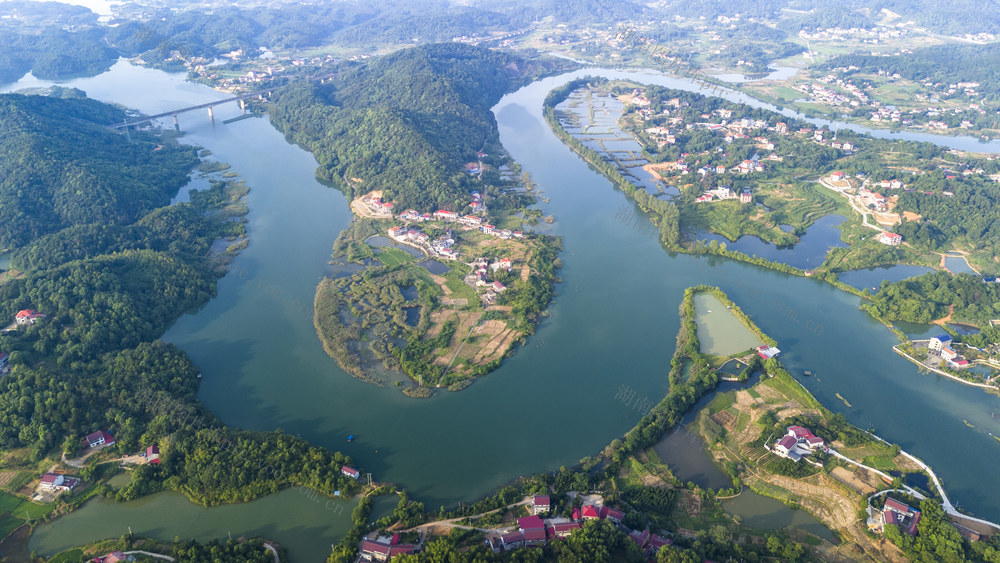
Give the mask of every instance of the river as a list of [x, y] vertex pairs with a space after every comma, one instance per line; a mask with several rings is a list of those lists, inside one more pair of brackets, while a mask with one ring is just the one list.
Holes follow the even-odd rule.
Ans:
[[[598, 450], [639, 421], [639, 411], [615, 398], [624, 385], [653, 402], [664, 396], [683, 288], [700, 283], [718, 284], [784, 350], [783, 359], [792, 374], [807, 369], [820, 374], [803, 382], [825, 405], [920, 457], [935, 468], [954, 500], [981, 516], [1000, 519], [1000, 477], [985, 469], [1000, 464], [1000, 445], [986, 433], [1000, 434], [1000, 422], [992, 420], [996, 397], [937, 376], [924, 374], [890, 350], [894, 336], [858, 309], [858, 298], [817, 281], [717, 258], [670, 255], [662, 250], [655, 232], [633, 220], [640, 212], [556, 138], [541, 117], [541, 101], [549, 90], [579, 75], [598, 74], [697, 90], [692, 82], [651, 73], [591, 69], [540, 80], [504, 97], [494, 109], [504, 145], [551, 199], [543, 211], [557, 217], [551, 231], [564, 237], [562, 281], [548, 316], [528, 343], [496, 371], [460, 393], [443, 393], [429, 400], [409, 399], [394, 388], [377, 388], [348, 376], [325, 354], [313, 330], [311, 306], [315, 286], [327, 271], [332, 242], [352, 218], [343, 195], [315, 181], [313, 156], [288, 142], [263, 119], [250, 119], [224, 125], [220, 121], [238, 114], [236, 106], [217, 107], [214, 127], [201, 112], [180, 116], [185, 141], [208, 147], [252, 188], [248, 196], [250, 244], [219, 283], [218, 296], [197, 312], [183, 316], [164, 337], [187, 351], [204, 373], [199, 398], [228, 425], [261, 430], [281, 429], [350, 455], [377, 480], [401, 483], [430, 508], [475, 500], [517, 476], [571, 465]], [[221, 98], [225, 95], [162, 72], [119, 63], [101, 76], [66, 82], [98, 99], [117, 102], [151, 113]], [[100, 513], [92, 502], [77, 512], [80, 519]], [[961, 138], [934, 137], [949, 147], [966, 143]], [[316, 533], [312, 548], [337, 539]], [[977, 144], [976, 150], [1000, 150], [1000, 143]], [[853, 404], [850, 409], [833, 396], [839, 392]], [[158, 533], [172, 538], [175, 529], [165, 526]], [[28, 80], [6, 90], [40, 83]]]

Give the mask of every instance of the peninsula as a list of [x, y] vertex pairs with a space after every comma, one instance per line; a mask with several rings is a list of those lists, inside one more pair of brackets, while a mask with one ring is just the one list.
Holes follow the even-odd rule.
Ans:
[[533, 226], [554, 221], [533, 206], [538, 190], [503, 149], [490, 107], [506, 92], [538, 76], [566, 66], [562, 61], [534, 60], [464, 45], [435, 45], [406, 50], [345, 69], [325, 84], [294, 84], [277, 99], [271, 112], [273, 123], [315, 154], [321, 164], [316, 175], [340, 187], [349, 196], [356, 219], [335, 241], [334, 264], [361, 263], [362, 269], [322, 281], [316, 290], [314, 322], [323, 346], [346, 372], [382, 385], [399, 372], [409, 377], [404, 393], [427, 397], [435, 387], [459, 390], [496, 367], [533, 331], [553, 295], [560, 241], [551, 235], [530, 232]]

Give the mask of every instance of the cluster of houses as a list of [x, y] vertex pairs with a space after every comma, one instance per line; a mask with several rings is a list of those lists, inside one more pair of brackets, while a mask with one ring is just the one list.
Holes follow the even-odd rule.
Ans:
[[744, 188], [737, 194], [735, 190], [727, 186], [722, 186], [717, 188], [705, 191], [702, 195], [696, 198], [696, 203], [719, 201], [738, 198], [741, 204], [748, 204], [753, 201], [753, 197], [750, 188]]
[[382, 201], [381, 196], [374, 196], [363, 200], [372, 212], [377, 215], [391, 217], [393, 213], [394, 204], [392, 202]]
[[473, 269], [464, 281], [469, 285], [478, 290], [483, 288], [487, 289], [484, 293], [480, 293], [479, 296], [485, 305], [490, 305], [494, 303], [497, 295], [507, 290], [506, 286], [498, 280], [490, 281], [488, 278], [490, 271], [495, 272], [502, 270], [508, 272], [512, 271], [512, 262], [510, 258], [506, 258], [490, 261], [484, 258], [479, 258], [472, 263]]
[[880, 193], [871, 191], [865, 188], [860, 188], [857, 192], [857, 198], [862, 204], [874, 209], [879, 212], [885, 212], [889, 211], [887, 199]]
[[956, 352], [951, 346], [952, 339], [948, 334], [943, 334], [931, 338], [928, 342], [928, 350], [940, 356], [946, 363], [949, 366], [956, 369], [964, 369], [970, 367], [970, 362], [961, 355]]
[[913, 537], [917, 535], [918, 524], [921, 518], [921, 512], [903, 503], [892, 498], [887, 498], [882, 510], [869, 509], [869, 517], [867, 522], [869, 529], [878, 533], [882, 533], [887, 525], [896, 525], [900, 531]]
[[[733, 109], [717, 109], [709, 113], [700, 114], [701, 121], [685, 122], [685, 117], [679, 114], [673, 116], [670, 108], [658, 113], [649, 108], [641, 108], [636, 112], [646, 121], [657, 119], [663, 121], [664, 125], [650, 126], [644, 130], [651, 142], [661, 149], [665, 146], [677, 142], [676, 131], [683, 129], [704, 129], [721, 134], [726, 143], [752, 138], [762, 151], [771, 151], [764, 156], [757, 154], [731, 167], [720, 165], [700, 167], [697, 171], [703, 177], [711, 173], [720, 174], [730, 173], [745, 175], [766, 170], [765, 161], [782, 162], [784, 157], [774, 152], [777, 143], [764, 135], [763, 131], [772, 131], [780, 135], [798, 134], [811, 138], [817, 143], [850, 153], [856, 148], [851, 142], [837, 142], [835, 134], [832, 139], [827, 139], [828, 132], [805, 127], [794, 132], [789, 130], [787, 123], [781, 121], [771, 128], [766, 120], [745, 118], [733, 119]], [[661, 169], [684, 173], [689, 172], [689, 163], [684, 160], [689, 154], [685, 152], [677, 162], [664, 163]], [[679, 108], [689, 107], [688, 103], [674, 99], [662, 102], [664, 106]], [[635, 91], [635, 96], [641, 96], [642, 91]]]
[[532, 515], [518, 519], [518, 530], [499, 536], [491, 536], [485, 541], [495, 553], [536, 545], [542, 545], [549, 541], [567, 537], [582, 527], [582, 523], [588, 520], [598, 520], [607, 519], [627, 532], [631, 540], [651, 556], [661, 547], [672, 544], [671, 540], [649, 532], [649, 530], [635, 531], [622, 527], [621, 522], [625, 513], [607, 507], [590, 504], [574, 509], [570, 522], [564, 518], [542, 519], [540, 515], [547, 513], [551, 508], [548, 495], [535, 495], [532, 504]]
[[787, 433], [774, 443], [771, 448], [774, 453], [797, 462], [804, 457], [816, 451], [826, 451], [827, 449], [823, 439], [816, 436], [809, 430], [800, 426], [791, 426], [787, 428]]
[[811, 101], [836, 106], [846, 106], [857, 107], [870, 104], [871, 100], [866, 94], [849, 79], [845, 80], [831, 74], [817, 79], [818, 82], [829, 84], [835, 84], [844, 90], [847, 94], [831, 89], [819, 83], [809, 83], [796, 85], [794, 89], [806, 94]]
[[557, 519], [543, 520], [540, 515], [548, 512], [551, 508], [549, 495], [535, 495], [532, 500], [532, 515], [518, 519], [518, 529], [498, 537], [489, 537], [487, 542], [495, 552], [506, 551], [523, 547], [543, 544], [551, 540], [567, 537], [581, 527], [581, 523], [587, 520], [608, 519], [618, 525], [625, 514], [604, 506], [586, 505], [581, 508], [574, 509], [571, 521], [565, 522], [565, 518]]
[[360, 561], [388, 561], [399, 555], [412, 555], [418, 551], [418, 546], [414, 544], [401, 544], [399, 534], [394, 534], [391, 536], [380, 536], [370, 539], [366, 537], [361, 541], [360, 548]]
[[388, 229], [388, 236], [395, 241], [417, 247], [429, 253], [428, 254], [450, 260], [457, 260], [459, 255], [458, 251], [452, 247], [455, 243], [452, 232], [448, 230], [445, 235], [432, 241], [427, 234], [414, 227], [396, 226]]

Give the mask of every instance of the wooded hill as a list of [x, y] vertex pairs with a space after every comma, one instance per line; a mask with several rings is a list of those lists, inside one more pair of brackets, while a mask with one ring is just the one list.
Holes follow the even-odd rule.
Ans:
[[398, 209], [412, 208], [428, 212], [440, 208], [459, 210], [467, 205], [470, 192], [483, 187], [462, 169], [465, 163], [477, 161], [476, 151], [485, 146], [494, 163], [501, 163], [499, 137], [491, 108], [507, 91], [568, 65], [564, 60], [529, 61], [514, 55], [462, 44], [435, 44], [401, 51], [348, 68], [326, 83], [298, 82], [281, 91], [271, 109], [271, 122], [291, 139], [312, 152], [319, 163], [317, 177], [347, 187], [350, 197], [373, 190], [383, 190], [383, 200], [395, 202]]

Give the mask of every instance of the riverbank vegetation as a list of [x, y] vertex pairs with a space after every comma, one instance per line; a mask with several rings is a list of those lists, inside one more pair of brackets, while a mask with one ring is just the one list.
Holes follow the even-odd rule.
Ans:
[[[900, 456], [898, 446], [887, 445], [822, 407], [775, 359], [758, 362], [762, 378], [750, 388], [718, 394], [696, 417], [693, 426], [706, 440], [720, 464], [734, 479], [734, 488], [714, 491], [677, 479], [652, 447], [700, 398], [714, 389], [717, 376], [705, 365], [683, 378], [671, 371], [669, 393], [635, 427], [595, 456], [583, 459], [580, 466], [522, 478], [484, 500], [456, 509], [418, 515], [403, 509], [353, 535], [353, 545], [341, 544], [330, 561], [347, 561], [353, 556], [363, 532], [402, 533], [420, 523], [464, 517], [463, 524], [500, 530], [531, 510], [518, 502], [527, 495], [548, 494], [551, 500], [550, 516], [568, 517], [583, 504], [582, 491], [601, 497], [605, 505], [624, 511], [622, 524], [634, 531], [648, 530], [674, 542], [654, 556], [657, 561], [776, 557], [790, 562], [819, 557], [835, 548], [831, 543], [799, 530], [758, 531], [747, 526], [724, 509], [719, 498], [736, 496], [744, 486], [810, 511], [839, 534], [837, 552], [849, 558], [882, 560], [897, 553], [872, 541], [856, 518], [864, 496], [850, 487], [880, 489], [890, 485], [876, 477], [860, 473], [827, 455], [823, 470], [784, 460], [763, 450], [771, 431], [784, 433], [786, 425], [804, 424], [848, 455], [888, 470], [920, 471]], [[555, 542], [536, 550], [517, 550], [495, 556], [482, 546], [482, 532], [455, 530], [444, 536], [435, 524], [422, 553], [405, 559], [413, 561], [450, 560], [487, 560], [520, 561], [527, 554], [540, 561], [566, 560], [598, 538], [604, 547], [587, 555], [589, 561], [642, 561], [650, 556], [639, 554], [626, 535], [601, 520], [586, 523], [565, 542]], [[686, 360], [700, 358], [694, 312], [694, 296], [701, 291], [713, 294], [738, 313], [742, 312], [716, 287], [698, 286], [686, 289], [682, 307], [677, 353]], [[738, 315], [755, 333], [763, 334], [745, 314]]]
[[[138, 551], [156, 554], [172, 558], [179, 563], [198, 563], [209, 561], [216, 563], [274, 563], [275, 555], [264, 545], [269, 545], [274, 549], [281, 561], [285, 561], [287, 556], [284, 548], [259, 537], [200, 542], [193, 540], [166, 542], [136, 536], [127, 533], [116, 539], [103, 540], [69, 550], [48, 559], [49, 563], [74, 563], [88, 561], [105, 556], [115, 551], [129, 552]], [[144, 561], [155, 561], [163, 557], [156, 558], [140, 553], [132, 555]], [[33, 561], [42, 559], [32, 557]]]
[[[78, 471], [90, 484], [58, 505], [68, 511], [96, 491], [127, 501], [163, 489], [182, 492], [195, 502], [206, 505], [249, 500], [290, 485], [306, 485], [331, 496], [336, 489], [351, 495], [361, 487], [339, 471], [350, 460], [280, 432], [253, 432], [225, 428], [197, 401], [199, 371], [179, 348], [156, 340], [180, 315], [207, 302], [215, 293], [215, 283], [246, 236], [243, 218], [247, 188], [237, 177], [209, 178], [209, 188], [189, 191], [189, 202], [169, 204], [198, 161], [194, 149], [145, 132], [132, 132], [131, 142], [103, 126], [121, 110], [90, 100], [15, 96], [2, 96], [3, 118], [23, 144], [6, 146], [17, 163], [3, 161], [10, 170], [0, 192], [15, 198], [0, 206], [7, 213], [21, 212], [27, 219], [6, 221], [5, 242], [14, 245], [10, 263], [23, 274], [0, 285], [1, 314], [12, 325], [0, 335], [0, 351], [7, 352], [9, 372], [0, 377], [0, 442], [5, 480], [19, 496], [27, 492], [22, 488], [65, 456], [72, 458], [84, 453], [83, 436], [102, 429], [114, 436], [116, 444], [88, 459], [91, 465], [159, 443], [162, 455], [160, 465], [140, 465], [118, 493], [100, 484], [109, 475], [87, 464]], [[44, 315], [24, 325], [13, 324], [14, 314], [28, 308]], [[233, 241], [228, 250], [215, 249], [219, 239]]]

